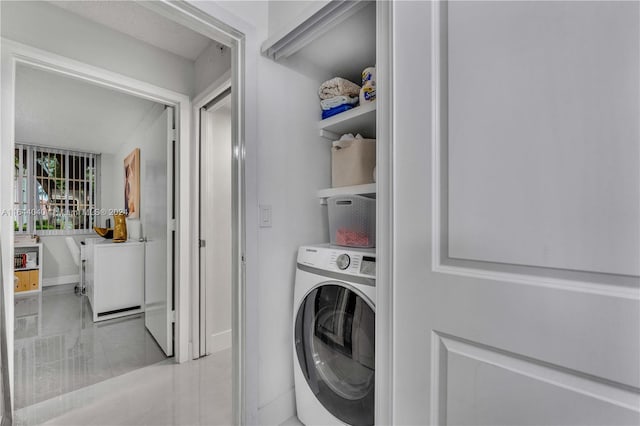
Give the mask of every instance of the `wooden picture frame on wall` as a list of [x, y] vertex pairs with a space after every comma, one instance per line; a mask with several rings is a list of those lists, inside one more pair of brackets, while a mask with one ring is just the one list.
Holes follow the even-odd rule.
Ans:
[[140, 217], [140, 148], [135, 148], [124, 160], [124, 209], [128, 218], [136, 219]]

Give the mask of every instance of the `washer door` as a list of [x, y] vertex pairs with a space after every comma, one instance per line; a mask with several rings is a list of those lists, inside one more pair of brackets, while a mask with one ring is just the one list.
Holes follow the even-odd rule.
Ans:
[[318, 399], [329, 412], [340, 420], [351, 425], [374, 425], [375, 335], [375, 314], [373, 309], [365, 299], [354, 290], [336, 282], [328, 282], [317, 287], [308, 294], [302, 302], [297, 313], [294, 332], [297, 357], [307, 382]]

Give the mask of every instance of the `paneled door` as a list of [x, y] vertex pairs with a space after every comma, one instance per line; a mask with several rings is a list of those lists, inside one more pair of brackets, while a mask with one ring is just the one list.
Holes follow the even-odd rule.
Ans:
[[145, 237], [145, 326], [167, 356], [173, 356], [174, 350], [173, 263], [174, 239], [174, 178], [173, 174], [174, 166], [175, 138], [174, 111], [173, 107], [166, 107], [163, 113], [152, 125], [150, 132], [157, 143], [146, 145], [150, 148], [141, 154], [141, 160], [145, 166], [145, 172], [142, 195], [148, 201], [142, 206], [143, 222], [143, 230]]
[[393, 299], [393, 410], [394, 424], [509, 425], [607, 425], [640, 423], [640, 106], [640, 3], [607, 1], [501, 2], [394, 2], [393, 9], [394, 208]]

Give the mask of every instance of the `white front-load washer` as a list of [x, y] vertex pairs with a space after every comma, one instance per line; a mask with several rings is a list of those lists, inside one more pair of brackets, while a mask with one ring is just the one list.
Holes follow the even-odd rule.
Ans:
[[356, 249], [325, 245], [302, 246], [298, 251], [293, 310], [293, 350], [296, 405], [299, 420], [306, 425], [374, 425], [375, 353], [375, 287], [376, 261], [374, 249]]

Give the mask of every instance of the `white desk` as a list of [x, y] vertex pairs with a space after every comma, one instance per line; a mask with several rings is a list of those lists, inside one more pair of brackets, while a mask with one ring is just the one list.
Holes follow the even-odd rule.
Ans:
[[85, 281], [86, 289], [93, 313], [93, 322], [144, 312], [144, 243], [132, 241], [121, 243], [115, 243], [111, 240], [90, 238], [85, 241], [86, 245]]

